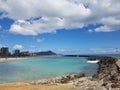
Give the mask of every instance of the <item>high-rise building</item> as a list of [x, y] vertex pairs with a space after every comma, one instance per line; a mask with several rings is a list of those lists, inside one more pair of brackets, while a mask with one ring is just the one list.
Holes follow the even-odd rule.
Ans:
[[1, 57], [7, 57], [9, 55], [9, 51], [8, 47], [2, 47], [1, 50]]
[[29, 51], [24, 51], [20, 53], [22, 57], [23, 56], [30, 56], [30, 55]]
[[17, 48], [14, 52], [15, 57], [16, 56], [20, 56], [20, 50], [18, 49]]

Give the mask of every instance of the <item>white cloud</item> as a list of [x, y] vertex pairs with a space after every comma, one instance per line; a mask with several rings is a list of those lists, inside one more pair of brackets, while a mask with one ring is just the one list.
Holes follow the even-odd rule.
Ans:
[[2, 26], [0, 24], [0, 29], [2, 29]]
[[11, 25], [10, 32], [15, 34], [30, 35], [36, 35], [46, 33], [55, 33], [57, 30], [62, 29], [81, 28], [89, 24], [103, 24], [103, 26], [96, 28], [92, 31], [101, 32], [108, 32], [113, 31], [120, 30], [120, 9], [119, 11], [120, 5], [120, 0], [51, 0], [53, 1], [49, 0], [0, 0], [0, 12], [2, 12], [2, 15], [1, 13], [0, 18], [7, 17], [12, 19], [16, 21]]
[[59, 54], [73, 54], [71, 55], [76, 54], [82, 54], [80, 55], [87, 54], [116, 54], [120, 53], [120, 48], [85, 48], [87, 49], [83, 48], [79, 48], [81, 49], [70, 49], [72, 50], [68, 49], [64, 49], [52, 50], [55, 52]]
[[89, 29], [88, 32], [90, 32], [90, 33], [94, 31], [91, 29]]
[[44, 41], [46, 39], [44, 38], [40, 38], [36, 40], [36, 41], [40, 43]]
[[111, 54], [112, 52], [112, 54], [115, 53], [116, 53], [116, 48], [90, 48], [92, 49], [88, 49], [93, 53], [100, 54]]
[[52, 50], [59, 54], [83, 54], [83, 49], [72, 49], [74, 50], [66, 49], [60, 49], [56, 50]]
[[23, 49], [24, 48], [23, 45], [21, 45], [17, 44], [13, 46], [13, 49]]
[[109, 26], [102, 26], [100, 27], [95, 29], [96, 32], [110, 32], [111, 31]]
[[28, 21], [26, 20], [19, 20], [14, 23], [11, 27], [10, 32], [17, 34], [28, 35], [34, 35], [46, 33], [55, 33], [57, 28], [62, 28], [63, 26], [63, 21], [59, 18], [51, 18], [43, 17], [37, 20]]
[[5, 45], [0, 44], [0, 48], [3, 47], [8, 47]]
[[0, 45], [0, 49], [2, 47], [1, 43]]
[[32, 45], [28, 46], [33, 49], [34, 48], [36, 48], [36, 46]]
[[101, 21], [102, 24], [103, 22], [104, 26], [99, 27], [94, 30], [97, 32], [109, 32], [113, 31], [120, 30], [120, 18], [115, 17], [117, 18], [113, 17], [106, 17], [108, 18], [103, 18]]
[[[18, 1], [14, 0], [10, 1], [12, 0], [5, 0], [7, 1], [0, 0], [1, 4], [0, 6], [2, 11], [6, 11], [8, 13], [7, 16], [14, 19], [22, 19], [20, 18], [24, 19], [33, 17], [44, 16], [50, 17], [54, 17], [58, 16], [56, 17], [65, 16], [63, 17], [67, 16], [66, 17], [70, 16], [68, 17], [75, 16], [80, 16], [78, 15], [83, 16], [78, 18], [81, 18], [88, 15], [86, 14], [89, 14], [89, 10], [84, 7], [83, 4], [75, 5], [77, 4], [72, 3], [68, 0], [51, 0], [53, 1], [49, 0], [35, 0], [37, 1], [29, 0], [22, 0]], [[78, 12], [78, 10], [82, 12], [83, 13]]]

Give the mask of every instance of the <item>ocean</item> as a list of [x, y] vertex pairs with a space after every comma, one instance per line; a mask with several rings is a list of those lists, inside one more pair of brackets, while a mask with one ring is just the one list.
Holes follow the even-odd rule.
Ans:
[[97, 71], [98, 65], [94, 63], [88, 63], [85, 57], [42, 57], [38, 58], [31, 58], [20, 60], [6, 61], [0, 62], [0, 83], [18, 82], [25, 81], [38, 80], [42, 79], [51, 78], [63, 75], [71, 74], [84, 73], [87, 75], [85, 76], [90, 76], [96, 73], [97, 73]]

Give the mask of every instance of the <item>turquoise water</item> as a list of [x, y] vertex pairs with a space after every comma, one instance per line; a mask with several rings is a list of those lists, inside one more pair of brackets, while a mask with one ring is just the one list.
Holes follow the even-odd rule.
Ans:
[[36, 80], [41, 79], [54, 77], [67, 74], [79, 73], [82, 72], [86, 73], [86, 75], [92, 75], [96, 73], [98, 65], [96, 64], [87, 63], [85, 58], [83, 57], [48, 57], [44, 58], [30, 58], [22, 60], [14, 61], [12, 61], [0, 62], [0, 83], [15, 82], [23, 81]]

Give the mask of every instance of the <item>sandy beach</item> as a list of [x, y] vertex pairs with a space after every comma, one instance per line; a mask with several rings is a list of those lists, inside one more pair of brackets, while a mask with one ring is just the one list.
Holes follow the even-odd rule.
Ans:
[[17, 60], [21, 60], [31, 58], [37, 58], [50, 57], [61, 57], [61, 55], [46, 55], [44, 56], [33, 56], [21, 57], [13, 57], [1, 58], [0, 56], [0, 61], [8, 61]]
[[0, 61], [7, 61], [16, 60], [20, 60], [29, 58], [31, 57], [11, 57], [7, 58], [0, 58]]
[[27, 83], [17, 82], [19, 83], [12, 83], [4, 84], [0, 84], [0, 90], [81, 90], [83, 89], [79, 89], [72, 87], [70, 86], [72, 85], [66, 84], [52, 85], [47, 84], [49, 85], [30, 85]]

